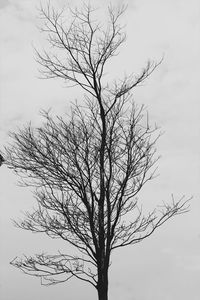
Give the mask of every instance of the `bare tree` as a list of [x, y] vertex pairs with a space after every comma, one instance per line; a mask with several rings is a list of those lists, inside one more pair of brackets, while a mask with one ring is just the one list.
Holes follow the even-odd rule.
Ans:
[[164, 203], [161, 207], [145, 215], [140, 207], [136, 196], [147, 181], [153, 179], [155, 171], [154, 165], [158, 158], [155, 152], [155, 144], [159, 135], [156, 128], [150, 126], [144, 107], [138, 107], [132, 100], [131, 91], [146, 79], [159, 64], [148, 62], [139, 76], [130, 75], [119, 81], [115, 81], [110, 84], [104, 82], [106, 66], [110, 58], [116, 55], [119, 47], [125, 40], [123, 29], [118, 22], [124, 11], [124, 7], [117, 9], [108, 7], [108, 23], [104, 27], [94, 19], [95, 11], [88, 4], [79, 9], [70, 10], [72, 18], [70, 24], [66, 23], [65, 11], [59, 13], [49, 6], [45, 9], [41, 7], [41, 15], [44, 20], [43, 32], [47, 34], [51, 48], [43, 52], [37, 52], [37, 59], [42, 67], [42, 74], [47, 78], [62, 78], [67, 84], [80, 87], [84, 92], [82, 106], [77, 104], [72, 105], [70, 114], [61, 117], [53, 118], [49, 112], [42, 112], [46, 123], [35, 129], [30, 124], [12, 135], [13, 143], [6, 150], [5, 163], [19, 175], [23, 185], [36, 187], [34, 193], [38, 206], [33, 212], [26, 212], [24, 221], [16, 222], [18, 227], [35, 232], [44, 233], [53, 238], [60, 238], [73, 246], [77, 250], [76, 254], [58, 252], [54, 255], [41, 254], [31, 257], [16, 258], [10, 263], [30, 275], [40, 277], [42, 284], [49, 285], [64, 282], [74, 277], [89, 283], [97, 289], [99, 300], [108, 300], [108, 274], [111, 252], [115, 249], [140, 242], [151, 235], [155, 230], [172, 217], [187, 211], [187, 200], [182, 198], [176, 202], [173, 198], [171, 204]]

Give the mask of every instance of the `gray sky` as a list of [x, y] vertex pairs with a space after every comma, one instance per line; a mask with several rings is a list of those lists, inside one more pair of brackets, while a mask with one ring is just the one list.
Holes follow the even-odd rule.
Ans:
[[[172, 192], [176, 198], [193, 195], [189, 214], [177, 217], [167, 223], [149, 239], [135, 246], [117, 251], [113, 254], [110, 272], [110, 299], [145, 300], [198, 300], [200, 296], [200, 206], [199, 195], [200, 163], [199, 154], [200, 126], [199, 117], [200, 107], [199, 103], [200, 37], [200, 0], [134, 0], [129, 0], [127, 12], [122, 21], [126, 23], [127, 41], [120, 54], [115, 60], [111, 71], [118, 77], [126, 72], [139, 72], [149, 58], [158, 60], [164, 55], [163, 63], [143, 86], [136, 89], [134, 93], [135, 101], [146, 105], [150, 113], [150, 120], [160, 125], [165, 133], [157, 143], [158, 152], [162, 157], [158, 164], [160, 176], [146, 186], [139, 196], [143, 205], [153, 206], [162, 201], [170, 201]], [[41, 45], [44, 38], [39, 32], [36, 26], [38, 24], [37, 11], [38, 0], [0, 0], [1, 51], [0, 76], [0, 149], [8, 142], [8, 130], [14, 130], [31, 119], [34, 125], [39, 121], [39, 109], [52, 107], [56, 113], [61, 113], [78, 95], [76, 91], [64, 88], [63, 83], [55, 80], [39, 80], [32, 44]], [[73, 299], [91, 300], [96, 298], [95, 291], [83, 283], [74, 280], [65, 284], [47, 288], [41, 287], [39, 281], [35, 278], [27, 276], [9, 265], [9, 261], [16, 256], [24, 254], [34, 254], [42, 250], [52, 252], [61, 248], [67, 250], [67, 246], [55, 240], [50, 240], [44, 236], [22, 231], [13, 227], [11, 220], [20, 218], [21, 212], [33, 206], [34, 202], [30, 191], [15, 186], [17, 178], [3, 166], [0, 170], [1, 200], [0, 205], [0, 233], [1, 237], [0, 256], [1, 263], [0, 276], [0, 299], [5, 300], [22, 300], [45, 299], [52, 300], [56, 298], [60, 300]], [[106, 5], [107, 1], [91, 1], [101, 7]], [[51, 2], [60, 7], [66, 2], [63, 0]], [[79, 4], [81, 1], [67, 1], [73, 3]], [[112, 0], [113, 3], [122, 2]]]

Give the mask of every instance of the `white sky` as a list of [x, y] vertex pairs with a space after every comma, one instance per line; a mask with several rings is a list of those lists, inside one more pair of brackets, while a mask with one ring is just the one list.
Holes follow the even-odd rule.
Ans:
[[[200, 124], [199, 120], [200, 106], [199, 78], [200, 62], [200, 0], [129, 0], [126, 14], [123, 20], [127, 26], [127, 41], [120, 54], [115, 60], [112, 71], [118, 78], [126, 72], [139, 72], [149, 58], [159, 60], [164, 53], [165, 58], [162, 64], [145, 84], [134, 92], [135, 101], [146, 105], [150, 113], [151, 121], [160, 125], [165, 133], [157, 144], [158, 152], [162, 157], [158, 165], [160, 176], [146, 186], [139, 196], [143, 204], [169, 200], [172, 192], [177, 199], [183, 195], [194, 197], [191, 203], [191, 211], [168, 222], [150, 238], [142, 243], [116, 252], [113, 256], [110, 272], [110, 299], [143, 300], [198, 300], [200, 296], [200, 203], [199, 199], [200, 161], [199, 156]], [[60, 81], [39, 80], [32, 44], [41, 44], [44, 38], [37, 29], [37, 6], [40, 0], [0, 0], [1, 53], [0, 74], [0, 150], [6, 144], [8, 131], [13, 130], [30, 120], [34, 123], [38, 121], [39, 109], [52, 107], [54, 111], [59, 113], [65, 110], [70, 101], [79, 96], [75, 90], [66, 89]], [[0, 205], [0, 233], [1, 237], [0, 256], [1, 263], [0, 276], [0, 299], [5, 300], [22, 300], [45, 299], [52, 300], [56, 298], [60, 300], [91, 300], [96, 299], [96, 292], [82, 282], [72, 281], [67, 284], [47, 288], [41, 287], [37, 279], [23, 274], [9, 265], [9, 261], [18, 255], [36, 253], [41, 250], [51, 251], [64, 246], [60, 242], [14, 228], [10, 220], [20, 218], [20, 212], [31, 207], [34, 203], [30, 191], [17, 187], [14, 175], [3, 166], [0, 170], [1, 200]], [[107, 0], [95, 1], [90, 2], [106, 7]], [[64, 4], [64, 0], [54, 1], [57, 6]], [[67, 1], [71, 3], [80, 3], [80, 1]], [[122, 2], [112, 0], [113, 4]]]

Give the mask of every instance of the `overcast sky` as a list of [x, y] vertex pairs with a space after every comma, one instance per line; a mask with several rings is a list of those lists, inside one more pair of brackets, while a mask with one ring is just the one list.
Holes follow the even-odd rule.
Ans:
[[[143, 300], [200, 300], [200, 195], [199, 191], [200, 169], [200, 122], [199, 118], [200, 110], [199, 74], [200, 66], [200, 0], [129, 0], [127, 11], [122, 21], [126, 25], [127, 41], [123, 47], [111, 70], [118, 78], [126, 72], [139, 72], [148, 59], [159, 60], [164, 54], [164, 61], [147, 82], [132, 93], [136, 102], [145, 104], [149, 111], [151, 121], [157, 123], [165, 133], [157, 143], [158, 153], [162, 156], [158, 164], [159, 177], [144, 188], [139, 197], [144, 206], [148, 202], [157, 204], [163, 201], [170, 201], [172, 192], [177, 199], [184, 195], [193, 197], [189, 213], [169, 221], [150, 238], [142, 243], [116, 252], [113, 256], [110, 272], [110, 299]], [[38, 31], [37, 7], [40, 1], [36, 0], [0, 0], [1, 53], [0, 72], [0, 150], [8, 141], [8, 130], [14, 130], [30, 120], [35, 124], [39, 121], [39, 109], [51, 107], [57, 113], [63, 112], [72, 100], [79, 97], [76, 90], [65, 89], [63, 82], [53, 80], [40, 80], [34, 56], [33, 45], [42, 45], [44, 38]], [[21, 212], [33, 206], [34, 202], [30, 191], [16, 186], [17, 178], [3, 165], [0, 170], [1, 199], [0, 204], [0, 243], [0, 300], [33, 300], [37, 299], [60, 300], [95, 300], [96, 292], [85, 284], [74, 280], [66, 284], [45, 288], [40, 286], [39, 280], [23, 274], [9, 265], [10, 260], [23, 254], [33, 254], [43, 250], [51, 253], [61, 247], [67, 251], [67, 245], [40, 235], [34, 235], [15, 228], [10, 220], [20, 218]], [[94, 1], [89, 2], [105, 7], [109, 1]], [[58, 7], [62, 7], [64, 0], [52, 1]], [[73, 2], [79, 5], [82, 1], [68, 1], [69, 4]], [[123, 2], [112, 0], [113, 3]]]

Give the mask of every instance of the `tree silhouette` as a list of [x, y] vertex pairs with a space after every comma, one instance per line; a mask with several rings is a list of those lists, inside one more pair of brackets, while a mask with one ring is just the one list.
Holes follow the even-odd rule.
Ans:
[[43, 32], [47, 34], [50, 48], [42, 52], [37, 51], [37, 59], [42, 68], [42, 74], [47, 78], [62, 78], [68, 85], [76, 86], [84, 91], [81, 103], [72, 104], [70, 113], [61, 117], [53, 118], [49, 112], [41, 112], [46, 122], [38, 128], [33, 128], [31, 124], [16, 132], [11, 133], [13, 142], [5, 151], [5, 163], [19, 175], [23, 185], [35, 188], [34, 194], [38, 205], [33, 212], [26, 212], [24, 220], [15, 223], [20, 228], [34, 232], [44, 233], [53, 239], [60, 238], [74, 247], [74, 253], [59, 253], [52, 255], [44, 253], [29, 257], [16, 258], [10, 263], [30, 275], [40, 277], [42, 284], [49, 285], [64, 282], [74, 277], [89, 283], [97, 289], [99, 300], [108, 300], [108, 274], [111, 252], [115, 249], [140, 242], [151, 235], [155, 230], [172, 217], [187, 211], [187, 200], [182, 198], [176, 202], [173, 198], [170, 204], [165, 203], [145, 216], [139, 205], [137, 195], [146, 182], [154, 178], [155, 170], [154, 166], [157, 161], [155, 146], [159, 134], [156, 127], [151, 127], [145, 109], [136, 105], [132, 99], [131, 92], [151, 74], [159, 64], [148, 62], [139, 76], [125, 76], [121, 81], [105, 82], [105, 74], [108, 61], [117, 54], [118, 48], [125, 40], [126, 36], [118, 21], [126, 7], [108, 7], [108, 22], [104, 26], [95, 19], [96, 11], [89, 5], [85, 5], [80, 9], [70, 10], [71, 20], [65, 15], [66, 11], [58, 12], [49, 6], [40, 10], [44, 23]]

